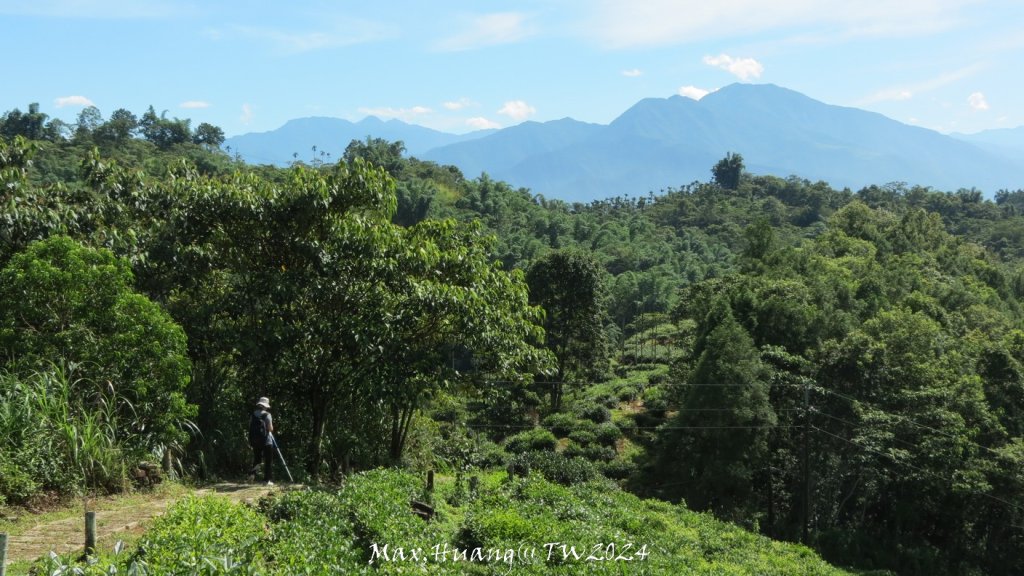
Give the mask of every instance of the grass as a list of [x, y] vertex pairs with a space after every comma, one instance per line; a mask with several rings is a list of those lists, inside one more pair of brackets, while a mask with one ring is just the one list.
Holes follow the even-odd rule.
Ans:
[[[480, 472], [480, 493], [448, 502], [456, 486], [451, 476], [436, 476], [434, 501], [436, 516], [428, 524], [411, 513], [409, 499], [423, 497], [424, 477], [393, 470], [378, 470], [353, 476], [340, 490], [283, 493], [253, 509], [212, 497], [183, 499], [142, 536], [140, 559], [152, 573], [179, 573], [242, 574], [428, 573], [433, 574], [729, 574], [841, 576], [848, 573], [828, 565], [807, 547], [773, 541], [676, 505], [638, 498], [603, 480], [567, 486], [553, 484], [536, 475], [509, 480], [503, 471]], [[376, 545], [411, 551], [417, 549], [430, 556], [435, 546], [492, 551], [536, 549], [538, 556], [485, 560], [411, 558], [373, 559]], [[573, 546], [579, 554], [604, 556], [610, 543], [618, 546], [618, 552], [630, 556], [643, 550], [644, 556], [628, 561], [572, 558], [555, 549], [555, 558], [545, 557], [545, 544], [555, 542]], [[118, 557], [106, 554], [89, 574], [109, 574], [126, 568], [130, 554]], [[75, 565], [67, 564], [54, 574], [74, 574]]]
[[[72, 518], [83, 515], [84, 509], [84, 497], [66, 497], [56, 506], [39, 514], [20, 507], [6, 507], [0, 510], [0, 533], [6, 533], [11, 536], [21, 535], [35, 526]], [[117, 511], [135, 507], [143, 504], [168, 498], [177, 498], [190, 492], [190, 488], [179, 483], [166, 481], [149, 490], [89, 498], [90, 509], [99, 512]]]
[[[66, 497], [45, 512], [35, 512], [19, 507], [6, 507], [0, 510], [0, 533], [5, 533], [11, 536], [22, 536], [35, 527], [83, 517], [85, 502], [84, 497]], [[133, 492], [117, 495], [105, 495], [89, 499], [89, 509], [100, 513], [109, 513], [133, 509], [162, 500], [179, 498], [190, 492], [190, 488], [179, 483], [166, 481], [150, 490]], [[98, 537], [97, 548], [102, 551], [111, 551], [118, 541], [122, 541], [125, 546], [131, 549], [145, 532], [145, 526], [141, 524], [131, 529]], [[7, 566], [7, 575], [14, 576], [28, 574], [36, 559], [17, 561]]]

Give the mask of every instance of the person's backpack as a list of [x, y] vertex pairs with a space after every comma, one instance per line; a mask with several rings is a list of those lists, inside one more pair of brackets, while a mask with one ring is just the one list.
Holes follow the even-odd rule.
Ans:
[[251, 415], [249, 429], [249, 440], [250, 446], [256, 447], [265, 445], [268, 434], [265, 420], [260, 416], [258, 412], [253, 412]]

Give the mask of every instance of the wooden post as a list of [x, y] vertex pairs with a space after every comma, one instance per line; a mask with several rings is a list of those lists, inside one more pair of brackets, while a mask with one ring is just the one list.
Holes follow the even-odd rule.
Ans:
[[475, 496], [478, 490], [479, 482], [479, 477], [475, 475], [470, 477], [469, 486], [470, 494]]
[[94, 511], [87, 511], [85, 514], [85, 547], [84, 552], [87, 557], [95, 554], [96, 542], [96, 516]]
[[427, 477], [427, 485], [426, 487], [428, 492], [434, 492], [434, 470], [428, 470]]
[[0, 533], [0, 576], [6, 576], [6, 559], [7, 551], [8, 537], [6, 533]]

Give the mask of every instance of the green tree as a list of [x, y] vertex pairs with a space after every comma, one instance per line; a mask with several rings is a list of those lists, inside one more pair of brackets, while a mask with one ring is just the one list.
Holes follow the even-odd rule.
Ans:
[[530, 303], [542, 307], [546, 314], [544, 322], [546, 345], [556, 358], [556, 371], [548, 386], [551, 410], [560, 411], [566, 381], [575, 378], [584, 378], [599, 373], [606, 358], [604, 322], [605, 315], [604, 306], [605, 293], [602, 270], [592, 256], [578, 251], [555, 251], [541, 258], [530, 267], [526, 277], [530, 292]]
[[[429, 220], [402, 231], [400, 262], [404, 278], [391, 292], [387, 309], [388, 318], [378, 321], [389, 329], [390, 337], [383, 342], [382, 394], [390, 406], [391, 430], [390, 458], [396, 462], [401, 455], [414, 414], [430, 399], [453, 387], [470, 394], [479, 393], [472, 385], [483, 377], [505, 381], [548, 366], [548, 358], [539, 347], [543, 337], [540, 325], [541, 310], [529, 304], [527, 286], [520, 271], [509, 273], [489, 257], [495, 239], [481, 236], [479, 224], [458, 225], [452, 220]], [[452, 360], [456, 352], [463, 361], [458, 364]]]
[[343, 154], [343, 160], [347, 163], [353, 162], [357, 157], [374, 165], [382, 168], [393, 177], [398, 177], [403, 169], [404, 163], [402, 156], [406, 149], [402, 141], [390, 142], [381, 138], [372, 138], [368, 136], [365, 141], [353, 140], [347, 146]]
[[682, 382], [679, 414], [669, 422], [659, 442], [662, 447], [660, 455], [663, 477], [671, 479], [668, 493], [680, 496], [694, 509], [714, 511], [718, 515], [737, 521], [749, 523], [763, 511], [754, 486], [766, 477], [769, 456], [768, 441], [770, 430], [778, 421], [769, 401], [768, 370], [751, 338], [735, 319], [727, 302], [719, 298], [709, 313], [701, 329], [704, 334], [698, 341], [698, 361], [690, 376]]
[[[122, 420], [135, 423], [131, 429], [122, 431], [134, 448], [151, 449], [157, 445], [184, 440], [185, 421], [194, 415], [194, 407], [186, 403], [184, 393], [189, 377], [190, 364], [186, 354], [184, 333], [161, 308], [132, 289], [133, 278], [127, 262], [114, 256], [107, 250], [87, 248], [66, 237], [56, 236], [31, 244], [25, 251], [14, 256], [0, 274], [0, 347], [11, 368], [18, 371], [45, 370], [52, 362], [63, 360], [74, 366], [83, 386], [109, 386], [130, 403]], [[91, 394], [91, 389], [76, 391], [84, 397]]]
[[204, 145], [215, 149], [220, 147], [225, 142], [225, 137], [223, 129], [205, 122], [198, 125], [192, 138], [193, 143], [200, 145]]
[[729, 152], [726, 157], [719, 161], [712, 169], [713, 178], [715, 183], [727, 190], [738, 190], [744, 167], [742, 155]]
[[98, 143], [120, 145], [133, 137], [138, 128], [139, 122], [135, 115], [126, 109], [121, 108], [114, 111], [106, 122], [96, 129], [93, 136]]
[[30, 103], [28, 113], [23, 113], [17, 108], [6, 113], [0, 119], [0, 135], [10, 139], [19, 136], [32, 140], [44, 139], [46, 133], [44, 125], [48, 116], [39, 112], [39, 103]]
[[78, 114], [75, 126], [75, 139], [79, 141], [88, 141], [93, 138], [95, 131], [103, 125], [103, 119], [100, 110], [94, 106], [87, 106]]

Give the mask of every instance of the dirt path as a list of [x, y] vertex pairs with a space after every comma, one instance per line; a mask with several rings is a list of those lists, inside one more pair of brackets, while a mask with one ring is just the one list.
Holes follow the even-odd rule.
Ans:
[[[76, 517], [39, 524], [19, 535], [9, 537], [6, 564], [34, 560], [52, 551], [62, 554], [81, 550], [84, 540], [84, 520], [80, 515]], [[174, 502], [189, 495], [170, 496], [122, 509], [96, 512], [97, 538], [97, 549], [111, 548], [120, 539], [129, 534], [140, 534], [152, 519], [160, 515]], [[193, 491], [189, 494], [200, 496], [214, 494], [222, 495], [236, 502], [254, 502], [274, 488], [261, 485], [222, 483]]]

